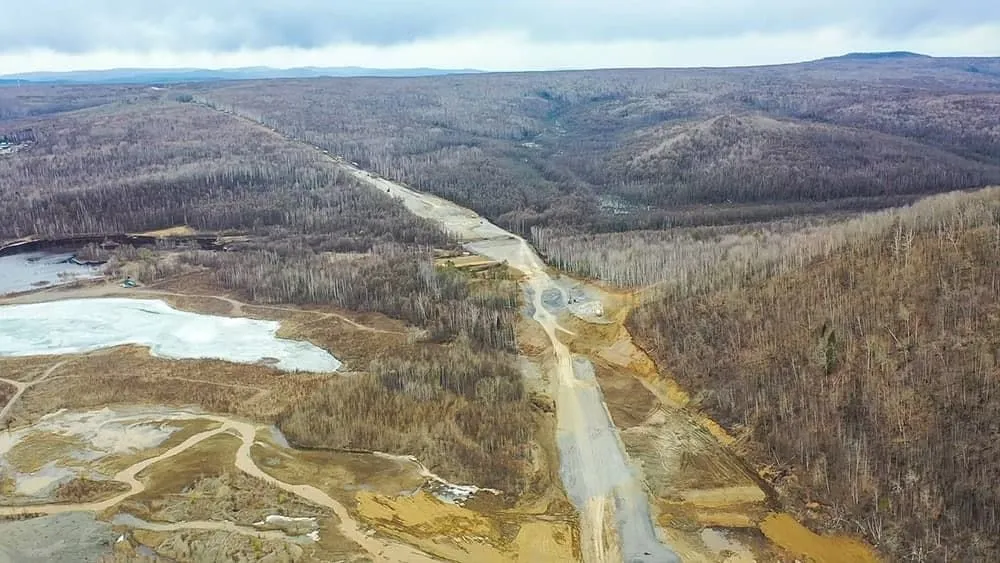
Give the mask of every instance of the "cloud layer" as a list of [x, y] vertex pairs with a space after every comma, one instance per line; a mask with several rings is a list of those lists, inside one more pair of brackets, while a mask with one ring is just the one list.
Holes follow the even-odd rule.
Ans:
[[[515, 37], [524, 45], [548, 46], [646, 44], [663, 46], [731, 41], [735, 38], [775, 38], [836, 33], [844, 38], [844, 47], [874, 43], [904, 47], [945, 37], [953, 38], [952, 50], [960, 50], [962, 34], [976, 29], [1000, 27], [1000, 2], [989, 0], [764, 0], [401, 0], [367, 0], [359, 3], [340, 0], [179, 0], [144, 2], [133, 0], [35, 0], [4, 11], [0, 21], [0, 62], [22, 53], [71, 60], [99, 52], [121, 55], [158, 53], [224, 56], [242, 53], [277, 51], [304, 53], [349, 47], [387, 51], [415, 45], [439, 44], [471, 37]], [[963, 46], [970, 52], [997, 48], [996, 41], [978, 42], [970, 35]], [[797, 46], [808, 51], [808, 42]]]

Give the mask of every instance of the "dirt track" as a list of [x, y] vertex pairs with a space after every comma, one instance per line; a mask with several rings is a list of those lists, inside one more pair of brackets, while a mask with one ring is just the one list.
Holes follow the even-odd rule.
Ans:
[[[259, 468], [250, 455], [258, 427], [253, 424], [219, 416], [205, 414], [196, 417], [221, 423], [220, 428], [199, 433], [159, 455], [134, 464], [114, 475], [113, 480], [127, 484], [130, 490], [105, 500], [91, 503], [31, 505], [24, 507], [0, 507], [0, 516], [15, 516], [25, 514], [40, 514], [49, 515], [83, 511], [100, 512], [144, 491], [146, 486], [136, 476], [145, 469], [174, 457], [207, 439], [223, 433], [235, 433], [242, 440], [234, 462], [236, 467], [246, 473], [318, 505], [332, 509], [339, 521], [339, 530], [344, 536], [360, 545], [377, 562], [432, 562], [437, 560], [411, 547], [371, 535], [353, 518], [344, 506], [322, 491], [310, 485], [292, 485], [276, 479]], [[170, 420], [170, 416], [160, 415], [155, 416], [156, 420]], [[178, 527], [198, 527], [182, 523], [178, 523]], [[186, 420], [191, 418], [190, 413], [181, 413]]]
[[0, 378], [0, 381], [13, 385], [17, 390], [0, 412], [0, 425], [2, 425], [10, 411], [26, 390], [50, 377], [53, 373], [69, 361], [65, 360], [56, 363], [46, 370], [44, 374], [37, 379], [27, 382], [23, 382]]

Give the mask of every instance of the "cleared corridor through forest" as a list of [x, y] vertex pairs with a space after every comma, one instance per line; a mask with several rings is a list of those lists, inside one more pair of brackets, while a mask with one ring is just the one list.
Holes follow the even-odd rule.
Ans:
[[630, 463], [621, 440], [609, 414], [589, 360], [573, 356], [568, 348], [558, 337], [557, 332], [565, 330], [541, 299], [546, 291], [562, 291], [546, 271], [545, 264], [525, 240], [502, 229], [469, 210], [441, 198], [412, 190], [338, 161], [356, 178], [399, 199], [414, 214], [437, 222], [462, 241], [469, 250], [499, 262], [505, 262], [525, 275], [524, 285], [533, 304], [533, 318], [543, 329], [549, 338], [554, 356], [555, 379], [559, 382], [556, 398], [557, 438], [560, 451], [560, 473], [567, 493], [580, 513], [582, 551], [586, 562], [610, 562], [615, 561], [668, 563], [680, 560], [672, 550], [661, 542], [651, 518], [647, 492]]

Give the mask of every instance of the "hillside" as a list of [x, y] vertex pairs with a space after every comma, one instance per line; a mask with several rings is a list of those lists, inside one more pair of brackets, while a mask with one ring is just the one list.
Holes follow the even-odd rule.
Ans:
[[[572, 226], [590, 232], [598, 232], [754, 221], [842, 209], [876, 209], [914, 200], [921, 195], [1000, 182], [1000, 133], [995, 117], [1000, 101], [1000, 59], [947, 59], [913, 56], [850, 56], [791, 65], [727, 69], [642, 69], [399, 77], [279, 79], [170, 84], [165, 87], [44, 85], [0, 89], [0, 121], [101, 105], [193, 96], [196, 100], [240, 114], [329, 150], [380, 174], [457, 201], [527, 235], [532, 226]], [[699, 207], [706, 204], [731, 207], [724, 213]]]
[[[743, 439], [743, 446], [785, 499], [817, 527], [862, 534], [892, 560], [947, 561], [993, 561], [1000, 556], [995, 530], [1000, 521], [999, 454], [995, 442], [1000, 405], [996, 351], [1000, 345], [1000, 299], [995, 266], [1000, 258], [1000, 190], [993, 188], [970, 194], [937, 196], [900, 211], [862, 217], [826, 237], [843, 241], [817, 254], [804, 245], [787, 248], [780, 268], [757, 261], [758, 274], [729, 279], [723, 268], [717, 270], [725, 283], [693, 289], [694, 295], [672, 288], [639, 308], [630, 321], [632, 331], [662, 367], [699, 398], [701, 408]], [[815, 256], [801, 268], [801, 255]]]
[[[703, 204], [738, 205], [722, 222], [757, 220], [798, 214], [804, 202], [813, 202], [812, 212], [841, 208], [872, 209], [898, 204], [928, 193], [980, 186], [1000, 181], [1000, 137], [995, 118], [1000, 91], [1000, 59], [939, 59], [927, 57], [850, 57], [799, 64], [756, 68], [611, 70], [381, 79], [286, 80], [194, 86], [190, 89], [199, 100], [242, 114], [341, 155], [379, 173], [458, 201], [526, 234], [532, 226], [572, 225], [591, 232], [672, 226], [678, 207]], [[687, 218], [688, 222], [716, 223], [719, 217]]]
[[[622, 197], [649, 205], [738, 202], [743, 203], [808, 200], [823, 201], [855, 197], [872, 198], [915, 194], [938, 191], [941, 186], [974, 186], [987, 184], [998, 176], [1000, 165], [972, 161], [901, 137], [833, 125], [744, 114], [723, 116], [680, 124], [647, 128], [626, 139], [624, 145], [613, 152], [607, 163], [625, 185], [615, 191]], [[988, 131], [992, 124], [982, 123], [982, 129]]]
[[[414, 455], [444, 475], [517, 493], [548, 485], [547, 476], [535, 475], [524, 454], [534, 437], [533, 415], [514, 360], [518, 298], [516, 284], [492, 270], [478, 276], [436, 267], [433, 249], [450, 249], [454, 243], [437, 225], [415, 216], [387, 195], [362, 184], [317, 151], [242, 120], [196, 105], [156, 99], [107, 104], [82, 110], [4, 122], [1, 131], [31, 131], [33, 142], [20, 151], [0, 155], [0, 242], [25, 237], [65, 237], [80, 233], [169, 232], [237, 233], [243, 235], [230, 252], [215, 252], [167, 239], [154, 248], [82, 249], [96, 258], [109, 261], [110, 274], [119, 280], [128, 275], [145, 284], [170, 284], [178, 291], [234, 296], [250, 304], [334, 307], [352, 314], [390, 318], [405, 330], [362, 330], [351, 343], [328, 322], [311, 326], [311, 338], [349, 353], [357, 376], [309, 382], [310, 401], [273, 402], [280, 412], [263, 417], [279, 424], [294, 443], [316, 447], [367, 449]], [[218, 395], [198, 395], [197, 387], [181, 387], [173, 400], [231, 412], [241, 403], [207, 403]], [[134, 388], [138, 401], [152, 400], [157, 386]], [[396, 385], [400, 377], [422, 381], [418, 392]], [[446, 417], [460, 420], [444, 428], [436, 422]], [[478, 430], [483, 423], [495, 431], [488, 435]]]
[[84, 85], [68, 86], [29, 86], [11, 85], [11, 87], [0, 87], [0, 131], [6, 127], [2, 122], [29, 117], [66, 112], [115, 103], [133, 101], [159, 95], [145, 86], [88, 86]]

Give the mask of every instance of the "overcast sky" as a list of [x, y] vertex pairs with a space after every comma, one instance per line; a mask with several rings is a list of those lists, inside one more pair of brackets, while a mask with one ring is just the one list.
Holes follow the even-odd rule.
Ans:
[[721, 66], [791, 62], [856, 51], [907, 50], [937, 55], [1000, 55], [1000, 0], [362, 0], [29, 0], [10, 3], [0, 14], [0, 73], [123, 67], [345, 66], [474, 68], [500, 70], [640, 66]]

